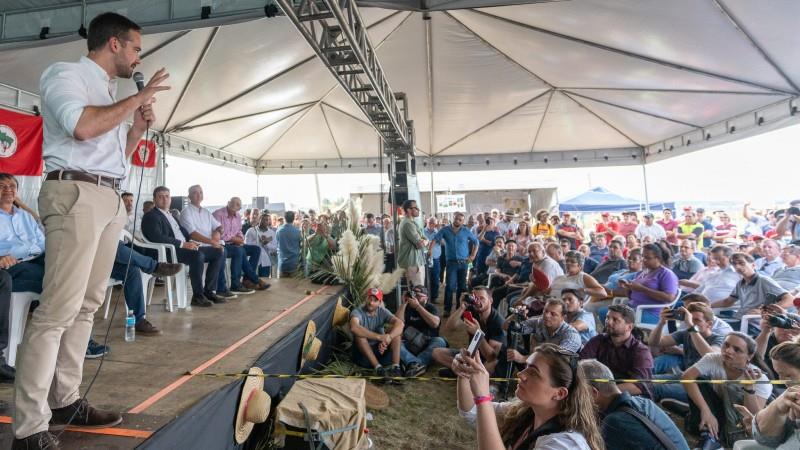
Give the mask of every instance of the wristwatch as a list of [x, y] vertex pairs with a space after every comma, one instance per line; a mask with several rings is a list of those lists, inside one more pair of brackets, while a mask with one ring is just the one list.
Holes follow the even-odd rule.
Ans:
[[691, 333], [695, 333], [700, 331], [698, 326], [697, 325], [693, 325], [692, 327], [687, 328], [687, 332]]

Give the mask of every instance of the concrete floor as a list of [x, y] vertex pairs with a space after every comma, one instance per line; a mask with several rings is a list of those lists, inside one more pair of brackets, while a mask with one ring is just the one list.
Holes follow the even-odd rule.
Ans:
[[[108, 339], [111, 351], [104, 360], [101, 371], [87, 398], [93, 406], [125, 412], [141, 403], [191, 370], [204, 363], [312, 292], [319, 290], [321, 286], [294, 279], [273, 280], [271, 289], [244, 296], [210, 308], [191, 308], [168, 313], [163, 305], [165, 296], [163, 288], [156, 288], [152, 303], [148, 308], [148, 319], [162, 331], [161, 335], [152, 337], [138, 336], [135, 342], [124, 342], [124, 309], [118, 306]], [[205, 373], [230, 373], [244, 370], [269, 347], [301, 323], [335, 291], [336, 287], [327, 287], [320, 293], [209, 367]], [[139, 414], [125, 414], [121, 428], [155, 431], [210, 392], [232, 381], [231, 379], [194, 377]], [[118, 437], [67, 431], [59, 437], [63, 449], [129, 449], [142, 442], [141, 438]], [[0, 416], [10, 416], [13, 386], [0, 384]], [[85, 391], [100, 364], [99, 360], [86, 360], [81, 393]], [[103, 343], [109, 321], [102, 319], [102, 307], [95, 319], [94, 339]], [[10, 448], [12, 437], [10, 425], [3, 422], [0, 426], [0, 448]], [[123, 301], [121, 290], [115, 290], [112, 299], [118, 299], [121, 306]]]

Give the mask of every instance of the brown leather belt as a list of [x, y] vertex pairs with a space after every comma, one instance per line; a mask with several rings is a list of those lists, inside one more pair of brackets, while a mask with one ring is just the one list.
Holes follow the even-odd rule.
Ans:
[[49, 172], [46, 177], [46, 180], [67, 181], [78, 181], [90, 183], [100, 186], [108, 187], [119, 191], [120, 183], [120, 179], [111, 177], [97, 175], [85, 172], [70, 170], [59, 170], [57, 171]]

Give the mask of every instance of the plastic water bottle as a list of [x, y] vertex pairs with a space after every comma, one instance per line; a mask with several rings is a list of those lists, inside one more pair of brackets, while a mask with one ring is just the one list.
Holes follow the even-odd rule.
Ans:
[[132, 310], [128, 310], [126, 319], [125, 336], [125, 341], [130, 342], [135, 341], [135, 330], [136, 318]]

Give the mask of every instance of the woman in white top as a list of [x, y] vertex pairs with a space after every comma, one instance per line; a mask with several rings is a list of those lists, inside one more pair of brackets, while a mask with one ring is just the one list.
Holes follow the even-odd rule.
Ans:
[[264, 213], [259, 216], [258, 221], [258, 225], [248, 229], [245, 235], [245, 243], [251, 245], [257, 245], [261, 248], [261, 252], [259, 260], [258, 274], [261, 278], [271, 276], [271, 267], [272, 265], [270, 255], [277, 252], [277, 242], [275, 238], [275, 229], [270, 226], [271, 222], [271, 218], [269, 214]]
[[585, 256], [578, 251], [569, 251], [565, 256], [566, 273], [562, 276], [555, 278], [551, 285], [549, 295], [560, 299], [562, 289], [573, 289], [585, 292], [585, 300], [589, 300], [590, 297], [606, 297], [606, 292], [602, 285], [592, 276], [582, 271]]
[[578, 355], [551, 344], [541, 344], [528, 359], [526, 369], [519, 373], [519, 382], [515, 393], [516, 399], [510, 402], [498, 403], [489, 400], [489, 374], [482, 363], [479, 354], [471, 358], [464, 349], [454, 360], [452, 369], [458, 375], [457, 390], [457, 405], [461, 416], [476, 424], [479, 450], [604, 450], [604, 445], [597, 424], [590, 390], [582, 371], [578, 367]]

